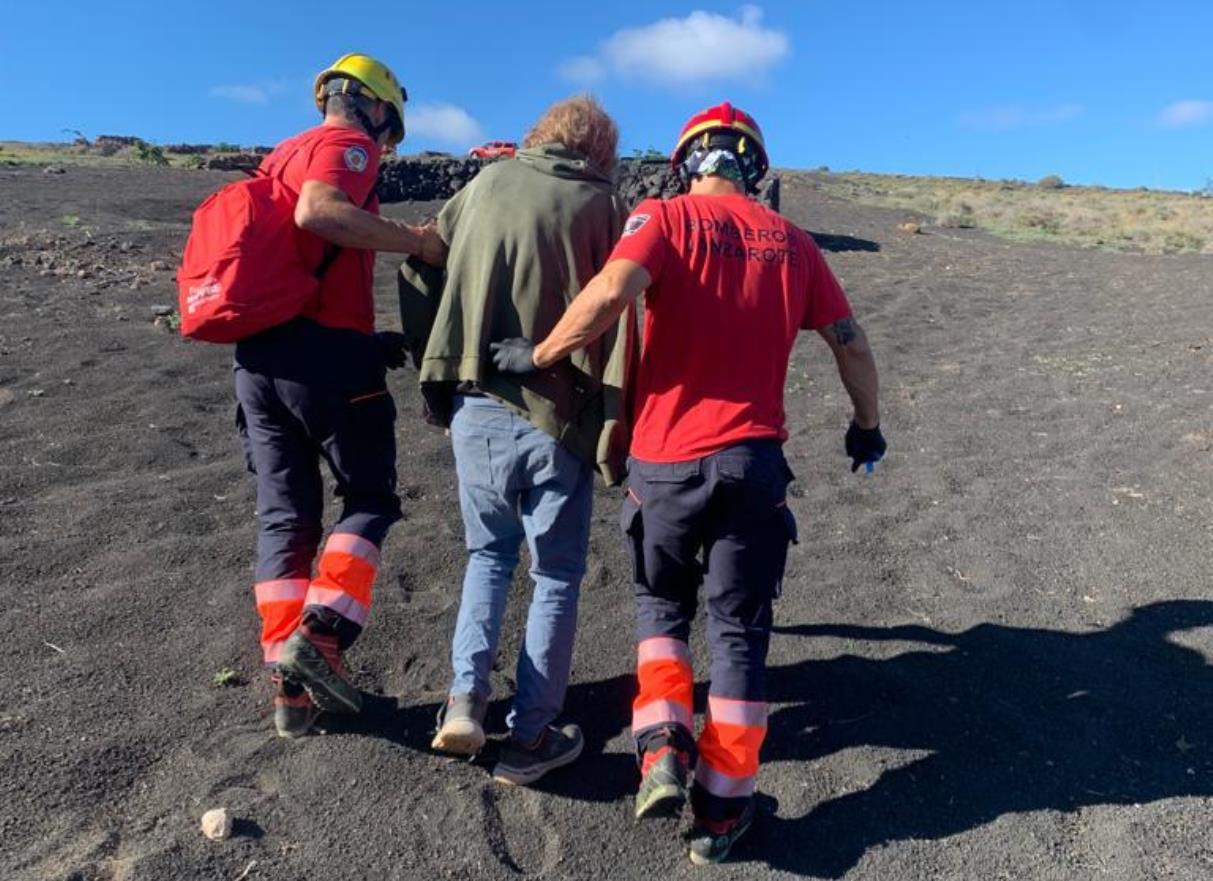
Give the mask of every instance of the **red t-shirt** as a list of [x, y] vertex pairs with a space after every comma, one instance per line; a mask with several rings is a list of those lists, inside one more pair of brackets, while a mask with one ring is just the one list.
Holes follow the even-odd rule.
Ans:
[[743, 195], [714, 196], [686, 195], [667, 201], [647, 199], [634, 210], [610, 259], [630, 259], [644, 266], [653, 280], [646, 294], [641, 362], [637, 378], [636, 412], [631, 455], [648, 462], [671, 462], [700, 458], [747, 439], [787, 439], [783, 395], [790, 353], [799, 329], [819, 329], [851, 315], [848, 299], [810, 236], [785, 218]]
[[[378, 214], [379, 202], [371, 195], [377, 181], [380, 147], [362, 131], [338, 126], [320, 125], [280, 143], [261, 163], [262, 171], [280, 177], [289, 188], [298, 193], [306, 180], [320, 181], [341, 190], [354, 205]], [[374, 331], [373, 272], [375, 253], [369, 250], [343, 248], [324, 276], [317, 305], [304, 314], [325, 326], [353, 329], [368, 334]], [[314, 234], [300, 231], [300, 251], [305, 265], [317, 268], [330, 244]]]

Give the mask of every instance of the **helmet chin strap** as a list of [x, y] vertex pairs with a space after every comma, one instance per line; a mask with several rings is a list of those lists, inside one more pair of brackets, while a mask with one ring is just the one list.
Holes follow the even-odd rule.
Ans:
[[[384, 122], [377, 125], [373, 123], [370, 117], [361, 107], [355, 106], [353, 110], [354, 116], [368, 136], [377, 143], [384, 132], [391, 130], [393, 126], [390, 111], [386, 116]], [[343, 77], [340, 81], [340, 87], [336, 87], [336, 82], [327, 90], [329, 95], [342, 95], [375, 97], [369, 93], [365, 91], [358, 82]]]
[[392, 128], [392, 124], [391, 120], [385, 118], [384, 122], [378, 125], [374, 124], [367, 113], [360, 108], [355, 108], [354, 113], [359, 122], [368, 135], [378, 144], [381, 135]]

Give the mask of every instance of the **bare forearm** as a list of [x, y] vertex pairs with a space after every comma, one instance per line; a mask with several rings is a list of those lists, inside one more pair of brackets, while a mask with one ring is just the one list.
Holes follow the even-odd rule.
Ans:
[[854, 409], [854, 421], [862, 428], [873, 428], [879, 424], [879, 385], [877, 368], [874, 356], [862, 327], [852, 317], [839, 321], [821, 330], [820, 334], [830, 347], [835, 358], [839, 376], [852, 402]]
[[844, 348], [839, 352], [835, 352], [840, 377], [854, 407], [854, 421], [862, 428], [873, 428], [879, 424], [878, 392], [878, 373], [874, 357], [870, 349], [865, 345], [862, 349]]
[[594, 278], [572, 302], [552, 332], [534, 350], [534, 364], [541, 369], [550, 366], [575, 351], [586, 346], [609, 328], [626, 307], [626, 301], [613, 290], [609, 280], [600, 275]]
[[573, 352], [593, 342], [617, 321], [620, 315], [648, 286], [651, 280], [643, 266], [628, 260], [616, 260], [608, 263], [573, 300], [556, 326], [546, 338], [535, 347], [533, 358], [535, 366], [542, 369], [550, 366]]
[[[378, 216], [351, 204], [329, 201], [316, 206], [300, 226], [334, 244], [343, 247], [413, 254], [422, 254], [426, 249], [428, 228], [413, 226]], [[431, 244], [430, 253], [435, 253]]]

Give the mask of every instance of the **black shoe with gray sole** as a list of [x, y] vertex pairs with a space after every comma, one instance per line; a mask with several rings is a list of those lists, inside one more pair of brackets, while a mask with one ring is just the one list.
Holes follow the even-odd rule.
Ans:
[[273, 682], [275, 687], [274, 708], [274, 724], [278, 736], [290, 739], [302, 737], [311, 730], [319, 714], [319, 710], [302, 686], [292, 680], [285, 679], [280, 672], [273, 673]]
[[736, 843], [751, 828], [756, 812], [755, 801], [751, 798], [740, 818], [724, 833], [713, 833], [697, 822], [690, 835], [689, 848], [689, 858], [694, 865], [707, 865], [719, 863], [725, 860]]
[[299, 630], [291, 635], [283, 646], [278, 665], [283, 674], [300, 683], [307, 691], [318, 708], [327, 712], [351, 714], [360, 712], [362, 707], [362, 697], [360, 692], [340, 671], [332, 666], [321, 651]]
[[537, 781], [548, 772], [573, 762], [579, 757], [584, 745], [583, 734], [577, 725], [571, 724], [559, 729], [549, 725], [540, 736], [538, 743], [530, 747], [520, 744], [511, 738], [502, 748], [499, 759], [493, 770], [493, 779], [499, 782], [518, 785], [528, 785]]
[[650, 765], [643, 777], [636, 796], [634, 813], [637, 820], [652, 817], [672, 817], [680, 814], [687, 797], [687, 768], [683, 756], [674, 748], [666, 748], [664, 754]]

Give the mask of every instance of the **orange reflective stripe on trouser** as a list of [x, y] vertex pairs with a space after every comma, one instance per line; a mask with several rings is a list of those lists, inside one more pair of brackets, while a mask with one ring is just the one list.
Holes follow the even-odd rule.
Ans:
[[373, 585], [379, 563], [380, 551], [374, 543], [352, 533], [335, 533], [330, 536], [320, 557], [316, 573], [307, 592], [305, 605], [327, 607], [353, 623], [363, 626], [369, 613]]
[[632, 728], [634, 734], [663, 724], [676, 723], [692, 732], [693, 714], [692, 694], [693, 688], [693, 676], [687, 644], [681, 640], [669, 637], [651, 637], [640, 642], [638, 648], [638, 694], [634, 702]]
[[695, 783], [711, 794], [724, 798], [748, 797], [754, 793], [759, 765], [759, 753], [766, 734], [767, 703], [729, 699], [709, 695], [707, 719], [698, 743], [699, 762], [695, 774]]
[[309, 585], [308, 578], [294, 579], [278, 579], [259, 582], [254, 586], [257, 610], [262, 621], [261, 640], [265, 663], [269, 664], [276, 663], [283, 643], [299, 625]]

